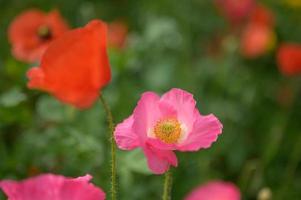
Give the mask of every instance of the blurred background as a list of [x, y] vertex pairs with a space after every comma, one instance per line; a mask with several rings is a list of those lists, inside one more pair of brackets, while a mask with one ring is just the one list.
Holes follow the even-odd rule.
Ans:
[[[176, 153], [179, 157], [179, 166], [174, 172], [173, 199], [180, 200], [195, 187], [210, 180], [220, 179], [233, 182], [241, 189], [242, 199], [279, 200], [301, 200], [301, 122], [301, 80], [298, 75], [288, 76], [282, 73], [277, 62], [277, 49], [283, 42], [301, 43], [301, 0], [269, 0], [254, 2], [268, 9], [272, 19], [268, 26], [269, 30], [268, 44], [257, 54], [248, 53], [248, 47], [243, 47], [243, 41], [249, 42], [245, 32], [250, 22], [251, 11], [247, 9], [240, 13], [227, 13], [222, 1], [204, 0], [175, 1], [171, 0], [88, 0], [0, 0], [0, 179], [22, 179], [42, 173], [50, 172], [75, 177], [90, 173], [94, 177], [93, 182], [104, 189], [108, 193], [110, 187], [109, 180], [109, 149], [107, 128], [104, 112], [99, 102], [90, 109], [82, 111], [60, 103], [54, 98], [43, 92], [27, 89], [26, 71], [33, 66], [16, 60], [11, 53], [11, 47], [7, 38], [7, 30], [14, 17], [29, 8], [37, 8], [47, 12], [56, 8], [72, 27], [82, 26], [94, 18], [102, 19], [114, 25], [110, 30], [116, 41], [110, 45], [109, 53], [113, 75], [112, 83], [102, 91], [112, 108], [116, 123], [129, 116], [142, 92], [151, 90], [161, 94], [173, 87], [178, 87], [193, 93], [197, 101], [200, 112], [204, 114], [214, 113], [222, 122], [224, 126], [223, 133], [210, 149], [192, 153]], [[139, 150], [127, 152], [118, 151], [118, 171], [120, 199], [131, 200], [149, 200], [160, 199], [162, 188], [163, 176], [152, 175], [147, 168], [143, 154]], [[251, 43], [258, 49], [254, 38]], [[268, 194], [268, 198], [263, 198], [263, 193]], [[5, 199], [4, 195], [0, 193], [0, 199]]]

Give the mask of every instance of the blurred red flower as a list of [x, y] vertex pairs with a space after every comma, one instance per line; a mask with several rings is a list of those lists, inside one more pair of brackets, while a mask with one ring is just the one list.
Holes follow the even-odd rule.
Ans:
[[126, 24], [124, 22], [120, 21], [114, 21], [108, 25], [108, 44], [109, 46], [114, 48], [121, 49], [124, 47], [127, 37], [128, 32], [128, 28]]
[[29, 79], [28, 87], [44, 90], [52, 94], [62, 101], [80, 108], [86, 108], [92, 105], [99, 95], [100, 89], [106, 85], [111, 80], [111, 75], [107, 53], [106, 43], [107, 39], [107, 27], [105, 23], [99, 20], [93, 20], [84, 27], [72, 30], [66, 33], [51, 43], [41, 59], [41, 63], [39, 67], [35, 67], [28, 71], [27, 75]]
[[245, 57], [250, 58], [254, 58], [262, 55], [268, 51], [269, 49], [273, 47], [275, 39], [274, 32], [269, 27], [256, 24], [249, 24], [245, 29], [242, 34], [241, 41], [241, 52]]
[[257, 5], [253, 10], [251, 13], [249, 21], [250, 21], [250, 23], [267, 26], [272, 27], [274, 26], [274, 16], [272, 12], [264, 6], [262, 5]]
[[280, 71], [285, 75], [292, 76], [290, 75], [294, 75], [301, 74], [301, 45], [299, 44], [292, 44], [286, 43], [288, 44], [282, 44], [279, 48], [277, 54], [277, 60]]
[[232, 24], [238, 24], [244, 21], [249, 15], [255, 5], [255, 0], [215, 0], [216, 4], [218, 8], [227, 20]]
[[262, 55], [274, 47], [275, 41], [276, 40], [274, 32], [274, 17], [271, 11], [261, 5], [257, 5], [251, 13], [249, 20], [247, 24], [242, 33], [241, 40], [241, 45], [240, 49], [242, 54], [243, 55], [248, 58], [254, 58]]
[[16, 17], [10, 25], [8, 30], [8, 34], [9, 40], [12, 45], [12, 53], [16, 59], [30, 63], [34, 62], [39, 61], [42, 55], [48, 46], [51, 41], [59, 36], [63, 33], [68, 30], [68, 26], [57, 10], [52, 11], [49, 13], [45, 13], [39, 10], [35, 9], [31, 9], [22, 13]]

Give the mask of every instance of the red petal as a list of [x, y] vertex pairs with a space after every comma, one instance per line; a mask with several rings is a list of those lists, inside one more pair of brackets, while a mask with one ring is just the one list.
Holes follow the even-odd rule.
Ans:
[[[43, 71], [44, 77], [42, 89], [46, 90], [54, 95], [63, 102], [68, 103], [80, 108], [85, 108], [91, 106], [98, 96], [101, 88], [105, 86], [110, 80], [111, 76], [108, 57], [106, 50], [106, 24], [103, 22], [98, 20], [94, 20], [84, 27], [72, 30], [68, 32], [53, 42], [51, 44], [42, 58], [40, 68]], [[28, 85], [35, 88], [40, 88], [40, 86], [36, 84], [37, 80], [33, 75]]]

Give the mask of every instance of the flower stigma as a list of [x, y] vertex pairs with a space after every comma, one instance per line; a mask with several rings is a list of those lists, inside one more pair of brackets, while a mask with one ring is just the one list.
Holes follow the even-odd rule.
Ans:
[[182, 130], [181, 129], [181, 125], [177, 119], [173, 118], [165, 118], [167, 119], [162, 119], [157, 122], [154, 128], [154, 133], [156, 137], [157, 138], [164, 142], [168, 144], [172, 144], [177, 143], [181, 135]]

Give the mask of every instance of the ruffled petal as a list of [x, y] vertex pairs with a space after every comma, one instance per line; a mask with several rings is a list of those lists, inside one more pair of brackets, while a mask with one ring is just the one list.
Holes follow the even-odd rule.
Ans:
[[134, 117], [133, 129], [136, 134], [138, 135], [141, 140], [141, 141], [145, 141], [147, 137], [149, 129], [150, 130], [151, 130], [157, 120], [160, 119], [160, 113], [158, 105], [159, 99], [160, 99], [158, 95], [152, 92], [146, 92], [144, 93], [143, 93], [141, 98], [138, 103], [134, 111], [133, 117]]
[[186, 125], [188, 133], [192, 128], [194, 120], [194, 113], [196, 105], [196, 103], [194, 99], [193, 100], [193, 95], [183, 90], [177, 88], [173, 88], [162, 96], [160, 100], [160, 104], [163, 104], [172, 106], [175, 110], [176, 111], [178, 120], [185, 124]]
[[119, 148], [123, 150], [131, 150], [139, 146], [140, 143], [139, 138], [133, 130], [133, 128], [134, 118], [132, 114], [130, 117], [126, 119], [121, 123], [120, 123], [116, 126], [114, 134], [115, 140]]
[[15, 181], [5, 180], [6, 181], [1, 181], [0, 183], [0, 187], [6, 195], [12, 199], [18, 199], [19, 197], [18, 192], [19, 190], [18, 185]]
[[89, 175], [85, 175], [87, 176], [77, 178], [75, 179], [66, 180], [62, 186], [60, 192], [59, 200], [104, 200], [105, 198], [105, 194], [101, 189], [96, 187], [92, 184], [89, 183], [90, 179], [93, 178]]
[[222, 133], [222, 127], [223, 127], [219, 120], [212, 114], [206, 116], [202, 116], [198, 114], [199, 115], [196, 120], [193, 127], [192, 131], [189, 134], [185, 141], [179, 145], [178, 150], [183, 151], [196, 151], [200, 149], [207, 148], [209, 148], [213, 142], [217, 140], [218, 135]]
[[158, 174], [162, 174], [166, 172], [169, 169], [170, 165], [174, 166], [176, 167], [178, 163], [177, 158], [174, 152], [173, 151], [165, 150], [161, 150], [154, 148], [151, 146], [148, 145], [143, 148], [145, 156], [147, 157], [147, 162], [149, 167], [153, 173]]
[[104, 192], [89, 182], [92, 177], [89, 175], [73, 179], [74, 178], [67, 178], [59, 175], [46, 174], [31, 178], [19, 182], [7, 180], [0, 182], [0, 187], [8, 197], [9, 199], [14, 200], [67, 200], [104, 200], [105, 196]]

